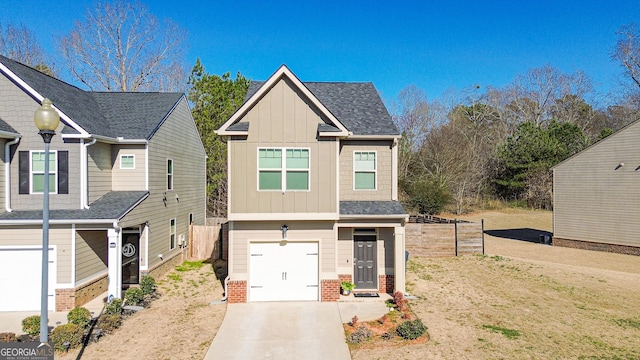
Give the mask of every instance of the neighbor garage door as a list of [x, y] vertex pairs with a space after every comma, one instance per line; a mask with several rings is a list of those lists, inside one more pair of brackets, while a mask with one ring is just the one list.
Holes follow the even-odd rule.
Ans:
[[318, 300], [318, 243], [285, 242], [287, 243], [251, 243], [250, 248], [250, 258], [249, 301], [283, 301]]
[[[42, 249], [38, 247], [18, 247], [6, 248], [0, 247], [0, 311], [36, 311], [41, 309], [41, 273]], [[55, 311], [55, 300], [54, 296], [56, 267], [55, 264], [55, 251], [50, 247], [49, 254], [49, 281], [48, 308]]]

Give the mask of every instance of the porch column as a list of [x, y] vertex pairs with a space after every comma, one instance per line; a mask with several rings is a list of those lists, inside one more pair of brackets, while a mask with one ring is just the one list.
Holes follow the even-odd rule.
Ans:
[[394, 228], [394, 291], [400, 291], [405, 294], [405, 273], [406, 269], [405, 262], [405, 229], [402, 225]]
[[108, 230], [108, 298], [121, 298], [122, 280], [121, 272], [122, 264], [121, 252], [122, 248], [121, 232], [119, 228], [112, 228]]

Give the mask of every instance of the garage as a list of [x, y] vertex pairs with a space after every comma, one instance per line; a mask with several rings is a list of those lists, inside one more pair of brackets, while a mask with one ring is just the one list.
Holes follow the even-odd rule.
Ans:
[[[36, 311], [41, 309], [41, 274], [42, 248], [35, 246], [26, 246], [22, 247], [0, 247], [0, 294], [0, 311]], [[51, 246], [49, 249], [49, 281], [48, 308], [54, 310], [55, 308], [55, 282], [56, 276], [55, 251]]]
[[262, 301], [318, 301], [318, 242], [281, 242], [279, 243], [250, 243], [250, 252], [249, 301], [255, 302]]

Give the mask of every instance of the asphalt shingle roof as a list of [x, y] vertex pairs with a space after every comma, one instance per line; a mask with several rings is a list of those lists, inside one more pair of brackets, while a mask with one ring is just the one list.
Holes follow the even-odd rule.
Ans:
[[397, 201], [340, 201], [340, 214], [343, 215], [407, 215], [401, 204]]
[[[148, 191], [111, 191], [101, 197], [91, 204], [89, 209], [55, 210], [50, 210], [50, 220], [117, 220], [123, 217], [140, 201], [148, 195]], [[0, 221], [23, 220], [39, 220], [43, 218], [42, 210], [27, 210], [23, 211], [0, 212]]]
[[248, 131], [250, 123], [246, 122], [238, 122], [228, 127], [227, 130], [232, 131]]
[[13, 128], [7, 123], [1, 119], [0, 120], [0, 131], [2, 131], [12, 133], [16, 133], [17, 135], [17, 131]]
[[[148, 93], [100, 92], [86, 91], [40, 72], [30, 67], [12, 60], [0, 55], [0, 62], [41, 95], [50, 99], [52, 103], [78, 125], [91, 134], [115, 138], [120, 137], [128, 139], [150, 139], [161, 122], [183, 95], [182, 93]], [[69, 129], [63, 132], [68, 133]]]
[[[302, 82], [330, 112], [349, 130], [355, 135], [396, 135], [400, 134], [372, 82], [358, 83], [336, 82]], [[252, 81], [245, 100], [249, 99], [265, 83], [262, 81]]]

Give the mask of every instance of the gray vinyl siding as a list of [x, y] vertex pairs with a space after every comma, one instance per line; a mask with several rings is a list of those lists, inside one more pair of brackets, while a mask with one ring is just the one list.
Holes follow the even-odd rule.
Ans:
[[[640, 208], [637, 203], [640, 198], [640, 148], [637, 143], [640, 136], [640, 123], [635, 123], [580, 153], [554, 168], [554, 237], [569, 239], [632, 246], [640, 246], [640, 223], [634, 220], [640, 217]], [[616, 169], [621, 163], [625, 165]]]
[[5, 145], [7, 141], [4, 139], [0, 138], [0, 213], [4, 212], [6, 211], [5, 194]]
[[[56, 278], [58, 284], [69, 284], [71, 280], [72, 269], [71, 268], [72, 261], [71, 256], [73, 232], [70, 226], [55, 225], [51, 225], [49, 233], [49, 244], [57, 248], [57, 257], [56, 261], [57, 271]], [[0, 246], [23, 246], [27, 245], [42, 246], [42, 226], [24, 226], [9, 228], [2, 226], [0, 229]]]
[[[22, 90], [4, 76], [0, 76], [0, 117], [14, 128], [22, 137], [19, 144], [12, 146], [12, 151], [44, 150], [44, 143], [35, 126], [33, 119], [34, 112], [41, 105], [31, 98]], [[80, 155], [80, 146], [77, 141], [63, 142], [61, 135], [63, 123], [61, 122], [51, 142], [50, 150], [69, 150], [69, 194], [50, 194], [50, 209], [63, 209], [78, 208], [80, 203]], [[29, 210], [42, 209], [43, 195], [18, 194], [18, 156], [13, 155], [11, 166], [11, 201], [13, 210]]]
[[108, 262], [107, 255], [108, 251], [107, 244], [107, 231], [103, 230], [80, 230], [76, 232], [76, 268], [75, 272], [76, 286], [82, 284], [84, 280], [88, 280], [100, 274], [104, 274], [108, 268]]
[[394, 228], [380, 228], [378, 238], [378, 269], [379, 274], [394, 274]]
[[88, 183], [89, 203], [93, 202], [108, 192], [112, 190], [112, 162], [111, 157], [112, 145], [100, 142], [96, 142], [95, 144], [88, 146], [87, 150], [88, 156]]
[[[144, 145], [129, 145], [125, 146], [121, 145], [113, 145], [112, 150], [112, 158], [111, 160], [113, 165], [112, 172], [112, 188], [114, 191], [135, 190], [146, 190], [145, 173], [146, 175], [146, 154]], [[134, 169], [121, 169], [121, 155], [134, 155]]]
[[[121, 228], [138, 226], [148, 221], [149, 225], [149, 267], [152, 268], [162, 261], [157, 255], [162, 254], [165, 260], [180, 249], [170, 250], [170, 219], [176, 218], [176, 240], [182, 235], [189, 237], [188, 219], [189, 213], [193, 213], [195, 225], [205, 225], [206, 207], [205, 171], [206, 165], [205, 153], [187, 103], [183, 99], [150, 140], [148, 146], [149, 162], [149, 197], [124, 217], [120, 223]], [[167, 159], [173, 159], [174, 167], [174, 191], [167, 190]], [[163, 201], [166, 193], [166, 205]]]
[[352, 228], [344, 228], [342, 227], [338, 229], [337, 254], [337, 270], [338, 274], [352, 274], [353, 270], [353, 240], [352, 235], [353, 231]]
[[[388, 201], [392, 199], [392, 141], [358, 140], [343, 140], [341, 144], [340, 156], [340, 201]], [[376, 190], [354, 190], [354, 152], [359, 151], [376, 151]]]

